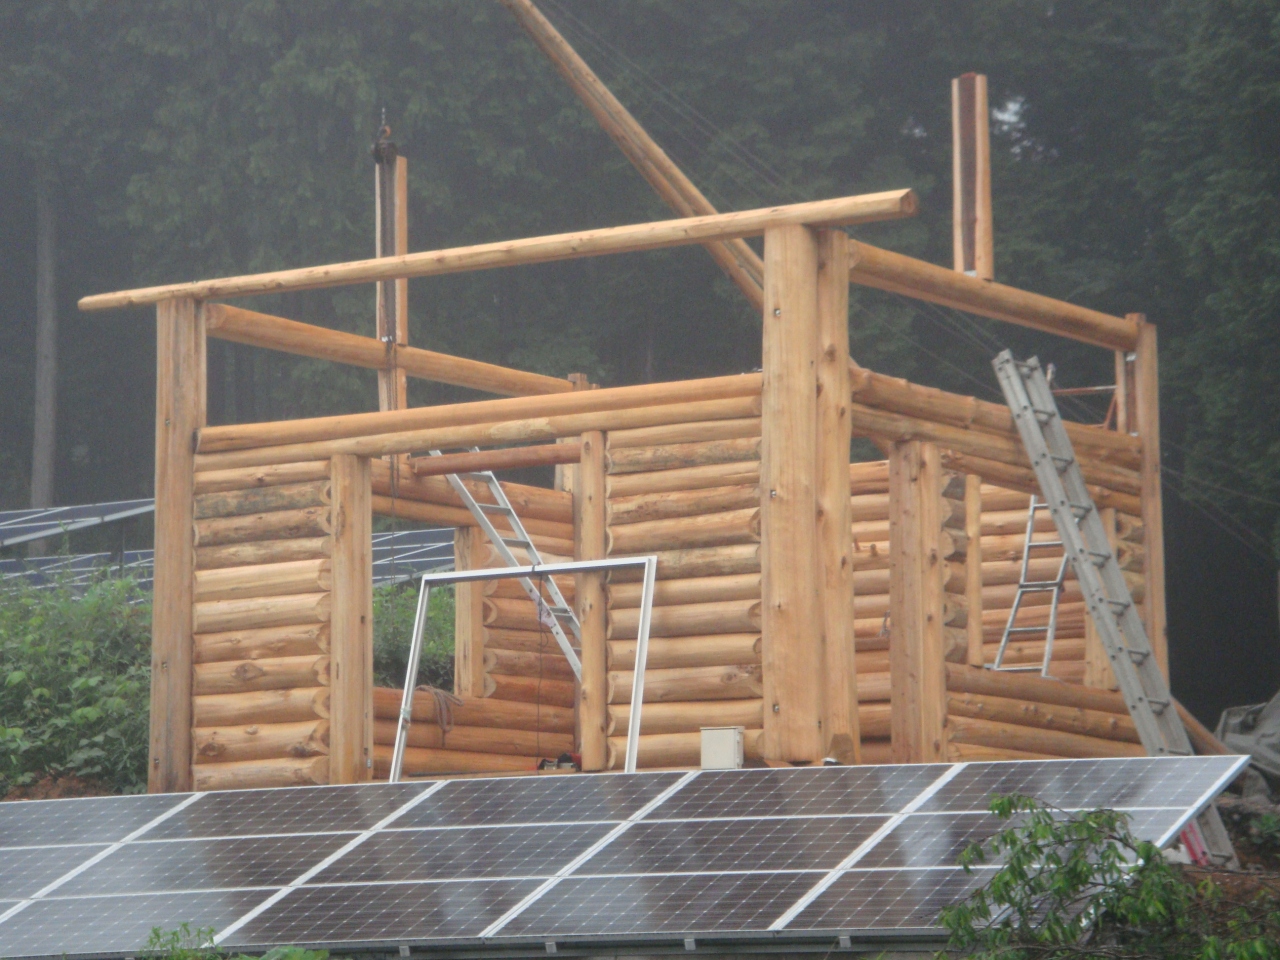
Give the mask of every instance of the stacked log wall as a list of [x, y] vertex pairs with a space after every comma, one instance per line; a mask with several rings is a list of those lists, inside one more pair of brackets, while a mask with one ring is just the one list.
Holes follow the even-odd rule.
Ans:
[[269, 467], [207, 472], [195, 474], [194, 543], [192, 778], [196, 790], [329, 783], [330, 623], [332, 604], [333, 502], [328, 460]]

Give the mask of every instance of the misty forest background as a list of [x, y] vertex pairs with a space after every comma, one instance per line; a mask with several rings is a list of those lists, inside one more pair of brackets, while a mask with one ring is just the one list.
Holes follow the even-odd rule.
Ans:
[[[990, 76], [997, 279], [1114, 313], [1142, 311], [1160, 327], [1171, 646], [1174, 692], [1209, 723], [1223, 706], [1269, 698], [1280, 681], [1275, 579], [1280, 540], [1280, 10], [1278, 0], [924, 0], [779, 3], [769, 0], [545, 0], [543, 10], [721, 210], [904, 187], [921, 195], [923, 213], [912, 221], [858, 228], [859, 238], [950, 265], [950, 78], [970, 69]], [[35, 335], [36, 193], [45, 189], [56, 217], [59, 374], [55, 503], [81, 503], [151, 494], [155, 333], [148, 312], [78, 315], [77, 297], [116, 288], [362, 258], [373, 255], [373, 172], [369, 149], [383, 109], [410, 167], [410, 245], [419, 250], [670, 216], [498, 3], [419, 0], [31, 0], [0, 5], [0, 508], [26, 507], [30, 494]], [[577, 370], [608, 386], [743, 371], [759, 365], [759, 320], [703, 252], [694, 248], [410, 282], [411, 343], [560, 376]], [[854, 356], [866, 366], [999, 401], [989, 359], [1003, 346], [1055, 363], [1063, 386], [1111, 382], [1110, 353], [855, 287], [850, 319]], [[264, 420], [377, 408], [373, 374], [210, 341], [210, 413], [212, 422]], [[255, 299], [255, 308], [371, 335], [372, 288]], [[466, 392], [412, 382], [412, 403], [464, 398]], [[1106, 406], [1075, 402], [1067, 414], [1100, 421]]]

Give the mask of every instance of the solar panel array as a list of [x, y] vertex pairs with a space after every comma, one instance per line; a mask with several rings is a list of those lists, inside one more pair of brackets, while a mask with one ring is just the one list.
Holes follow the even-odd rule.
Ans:
[[0, 804], [0, 957], [134, 955], [155, 928], [212, 928], [225, 949], [309, 944], [338, 950], [464, 948], [499, 954], [523, 946], [662, 944], [723, 951], [726, 943], [760, 940], [798, 944], [938, 936], [937, 913], [990, 878], [992, 867], [968, 874], [954, 865], [961, 850], [1006, 825], [986, 811], [991, 795], [1018, 792], [1070, 809], [1116, 808], [1130, 813], [1136, 835], [1164, 845], [1240, 770], [1245, 757], [1201, 757], [1046, 761], [529, 777], [46, 801]]

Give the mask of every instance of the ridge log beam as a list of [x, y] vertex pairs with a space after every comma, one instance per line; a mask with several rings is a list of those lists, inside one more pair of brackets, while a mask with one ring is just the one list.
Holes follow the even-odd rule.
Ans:
[[194, 635], [193, 624], [195, 558], [193, 438], [204, 422], [206, 413], [206, 343], [203, 322], [193, 300], [176, 298], [157, 304], [156, 458], [155, 463], [155, 552], [164, 561], [155, 565], [153, 596], [152, 657], [148, 778], [148, 792], [183, 792], [192, 790], [192, 716]]
[[798, 225], [771, 227], [765, 234], [765, 279], [764, 283], [761, 495], [762, 643], [764, 714], [763, 756], [769, 761], [819, 762], [826, 746], [821, 726], [824, 677], [819, 551], [815, 481], [818, 443], [817, 368], [819, 348], [818, 243], [813, 231]]

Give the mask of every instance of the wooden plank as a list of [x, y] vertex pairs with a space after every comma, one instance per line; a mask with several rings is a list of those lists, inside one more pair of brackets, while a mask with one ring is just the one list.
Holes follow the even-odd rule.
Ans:
[[157, 352], [155, 462], [155, 570], [153, 608], [148, 785], [149, 792], [178, 792], [192, 790], [191, 764], [194, 544], [192, 533], [194, 488], [193, 437], [204, 422], [206, 410], [206, 351], [204, 328], [192, 300], [166, 300], [156, 306]]
[[944, 723], [946, 678], [942, 629], [943, 585], [938, 565], [939, 505], [941, 490], [941, 465], [937, 448], [931, 444], [906, 441], [893, 444], [890, 459], [891, 530], [890, 649], [891, 702], [892, 706], [891, 733], [895, 762], [911, 763], [938, 762], [945, 759]]
[[785, 225], [844, 226], [914, 216], [918, 203], [911, 189], [885, 192], [719, 214], [582, 231], [432, 251], [227, 278], [166, 285], [81, 297], [79, 308], [88, 311], [152, 304], [171, 298], [186, 297], [204, 300], [324, 288], [391, 279], [447, 275], [486, 269], [660, 249], [762, 235], [770, 227]]
[[818, 272], [819, 254], [815, 234], [801, 225], [769, 228], [765, 236], [765, 305], [763, 321], [762, 456], [760, 471], [761, 483], [762, 653], [765, 708], [764, 758], [792, 762], [820, 762], [826, 745], [821, 727], [823, 677], [822, 616], [818, 601], [819, 562], [815, 480], [817, 445]]
[[1141, 487], [1142, 515], [1145, 528], [1145, 565], [1146, 597], [1143, 601], [1143, 620], [1158, 663], [1167, 681], [1169, 673], [1165, 589], [1165, 565], [1160, 446], [1160, 425], [1157, 329], [1140, 314], [1130, 314], [1127, 318], [1140, 325], [1133, 366], [1134, 394], [1132, 398], [1135, 426], [1142, 445]]
[[333, 579], [330, 645], [331, 667], [331, 748], [330, 783], [366, 782], [372, 775], [372, 523], [369, 461], [351, 456], [335, 456], [332, 463], [334, 549], [332, 561]]
[[[210, 326], [209, 334], [216, 338], [262, 348], [384, 372], [389, 364], [387, 347], [379, 340], [227, 305], [210, 303], [201, 307]], [[405, 345], [396, 347], [395, 361], [402, 374], [416, 378], [513, 396], [539, 395], [568, 392], [573, 386], [565, 380]]]
[[967, 634], [967, 662], [972, 665], [983, 666], [983, 638], [982, 619], [983, 597], [983, 569], [981, 527], [982, 523], [982, 504], [981, 479], [973, 474], [965, 474], [965, 532], [968, 542], [965, 563], [965, 595], [968, 609]]
[[853, 600], [850, 524], [851, 494], [850, 456], [851, 431], [847, 408], [850, 396], [848, 315], [849, 303], [847, 236], [843, 231], [818, 231], [817, 310], [817, 432], [815, 458], [816, 538], [820, 573], [818, 600], [822, 632], [823, 677], [821, 722], [825, 755], [847, 763], [860, 763], [859, 717], [854, 659]]
[[[607, 759], [607, 606], [603, 573], [585, 573], [575, 575], [576, 606], [581, 629], [581, 654], [582, 676], [579, 689], [578, 712], [580, 728], [579, 747], [584, 771], [604, 770]], [[575, 517], [575, 560], [603, 559], [607, 556], [606, 435], [597, 431], [582, 434], [581, 457], [574, 489]]]
[[[455, 584], [455, 652], [454, 693], [461, 697], [482, 697], [484, 692], [484, 667], [485, 629], [483, 621], [484, 583], [472, 582]], [[470, 570], [484, 566], [484, 535], [477, 527], [459, 527], [454, 530], [455, 571]]]

